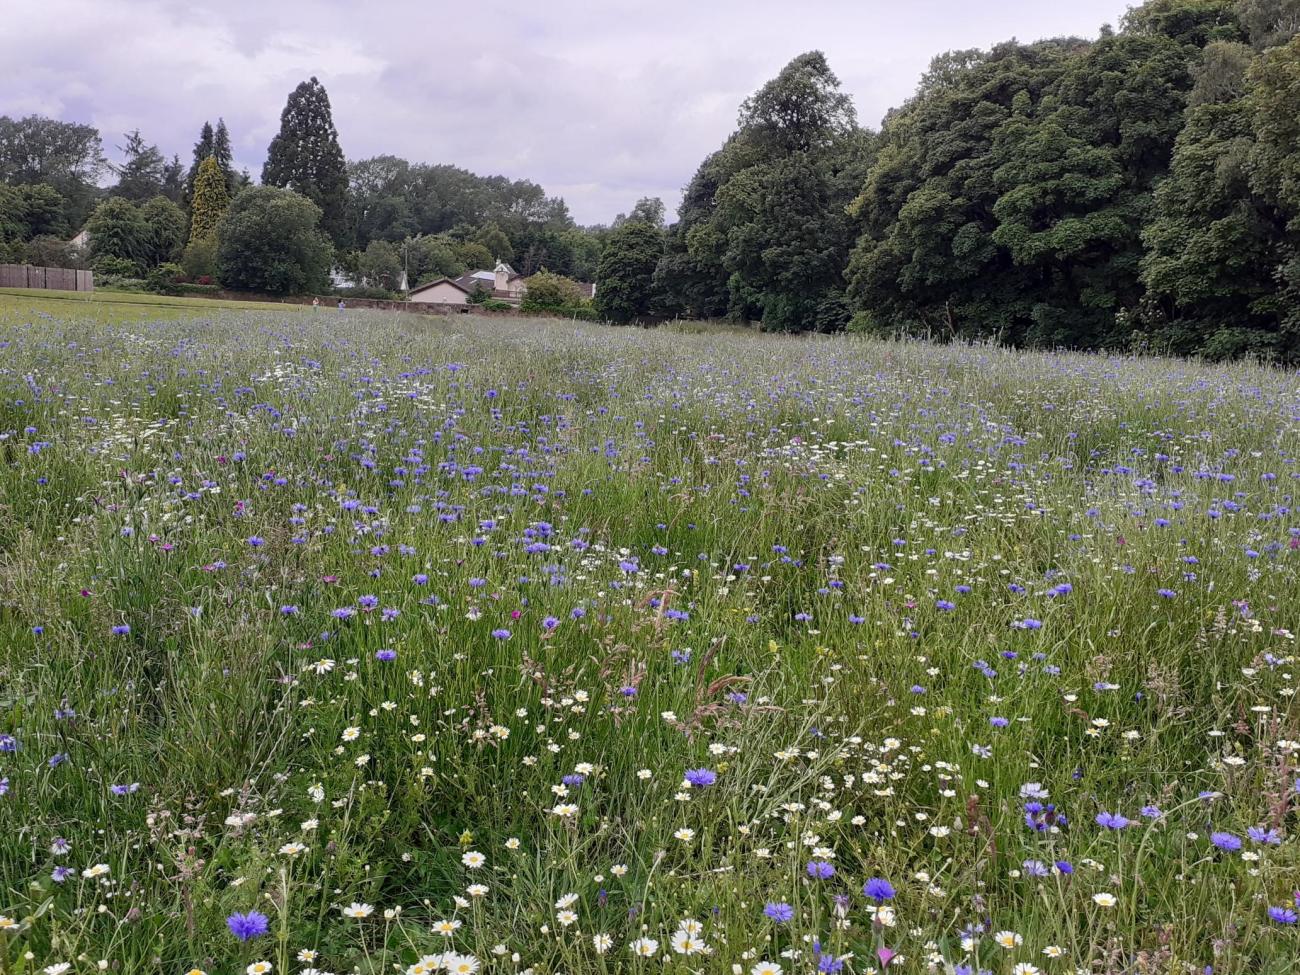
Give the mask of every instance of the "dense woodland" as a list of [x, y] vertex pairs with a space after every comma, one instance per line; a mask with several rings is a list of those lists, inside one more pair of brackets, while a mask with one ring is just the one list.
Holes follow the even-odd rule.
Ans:
[[[686, 184], [676, 223], [666, 226], [660, 200], [641, 200], [606, 227], [578, 227], [563, 202], [535, 183], [384, 156], [345, 162], [324, 88], [313, 78], [291, 93], [257, 187], [233, 168], [227, 127], [204, 124], [188, 168], [130, 132], [110, 165], [94, 128], [40, 117], [0, 120], [0, 253], [47, 264], [76, 260], [63, 241], [85, 225], [100, 272], [139, 276], [152, 272], [258, 290], [321, 289], [331, 265], [376, 289], [394, 289], [406, 271], [411, 285], [504, 259], [525, 275], [541, 272], [599, 283], [596, 312], [618, 322], [661, 316], [727, 317], [780, 331], [858, 331], [994, 339], [1018, 345], [1142, 350], [1300, 360], [1300, 0], [1149, 0], [1094, 40], [1065, 37], [936, 56], [911, 99], [888, 114], [879, 132], [864, 127], [822, 53], [801, 54], [741, 105], [737, 127]], [[215, 171], [199, 193], [200, 172], [209, 159]]]

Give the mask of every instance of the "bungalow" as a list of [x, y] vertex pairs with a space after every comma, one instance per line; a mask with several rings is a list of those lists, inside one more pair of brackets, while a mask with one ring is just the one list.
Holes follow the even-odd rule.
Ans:
[[[407, 299], [412, 302], [436, 304], [461, 305], [467, 304], [473, 295], [480, 294], [486, 298], [518, 305], [527, 291], [527, 280], [504, 262], [499, 262], [494, 271], [480, 270], [470, 271], [454, 279], [443, 277], [420, 286], [410, 291]], [[596, 284], [578, 282], [578, 286], [586, 298], [594, 298]]]
[[423, 303], [453, 305], [466, 305], [472, 292], [459, 283], [459, 279], [455, 280], [443, 277], [412, 290], [408, 293], [408, 301], [416, 303]]
[[504, 262], [499, 262], [493, 271], [483, 270], [470, 271], [454, 279], [444, 277], [409, 291], [408, 300], [416, 302], [447, 304], [466, 304], [471, 295], [480, 292], [488, 298], [518, 304], [526, 290], [525, 279]]

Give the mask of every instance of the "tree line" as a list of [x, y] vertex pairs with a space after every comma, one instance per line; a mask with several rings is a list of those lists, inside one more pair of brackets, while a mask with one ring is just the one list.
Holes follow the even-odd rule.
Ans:
[[[879, 133], [862, 129], [823, 54], [802, 54], [742, 105], [737, 130], [698, 167], [656, 262], [641, 261], [628, 310], [751, 320], [777, 331], [856, 331], [1004, 341], [1025, 346], [1155, 350], [1224, 358], [1246, 354], [1289, 362], [1300, 360], [1300, 12], [1298, 0], [1149, 0], [1095, 40], [1066, 38], [950, 52], [934, 59], [911, 100], [889, 113]], [[652, 249], [651, 241], [628, 241], [627, 250]]]
[[[368, 289], [392, 292], [405, 277], [411, 286], [507, 260], [526, 276], [542, 270], [587, 281], [595, 277], [605, 227], [580, 228], [563, 202], [532, 181], [478, 175], [450, 165], [426, 165], [385, 155], [346, 163], [325, 88], [313, 77], [290, 92], [256, 186], [249, 173], [235, 171], [230, 133], [224, 121], [204, 122], [187, 169], [175, 155], [170, 161], [136, 131], [124, 136], [120, 162], [108, 162], [100, 133], [92, 126], [33, 116], [17, 119], [0, 116], [0, 258], [60, 266], [90, 265], [111, 281], [178, 279], [272, 292], [328, 289], [329, 270], [336, 267]], [[69, 247], [69, 238], [84, 227], [90, 239], [88, 255]], [[99, 182], [113, 175], [117, 180], [104, 189]]]
[[[383, 156], [346, 163], [324, 89], [314, 77], [290, 94], [257, 187], [231, 169], [228, 132], [205, 125], [188, 170], [129, 133], [106, 201], [95, 186], [106, 165], [97, 131], [85, 126], [36, 118], [0, 120], [0, 247], [36, 249], [75, 228], [86, 215], [97, 260], [122, 260], [120, 271], [178, 259], [190, 275], [257, 290], [316, 289], [334, 264], [373, 287], [392, 288], [403, 275], [413, 284], [506, 259], [522, 273], [596, 280], [598, 314], [619, 322], [662, 316], [725, 317], [777, 331], [840, 331], [996, 340], [1024, 346], [1163, 351], [1220, 358], [1250, 355], [1291, 363], [1300, 358], [1300, 0], [1148, 0], [1095, 39], [1061, 38], [950, 52], [934, 58], [911, 99], [889, 113], [877, 132], [863, 126], [823, 53], [802, 53], [740, 105], [737, 127], [686, 183], [675, 223], [665, 226], [663, 202], [645, 198], [607, 227], [577, 227], [563, 202], [534, 183]], [[201, 171], [210, 161], [216, 170], [200, 193]]]

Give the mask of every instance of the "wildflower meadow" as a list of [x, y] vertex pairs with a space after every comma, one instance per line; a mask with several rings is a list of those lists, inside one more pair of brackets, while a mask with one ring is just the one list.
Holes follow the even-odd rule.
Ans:
[[0, 309], [0, 972], [187, 975], [711, 973], [1288, 973], [1300, 955], [1300, 712], [1294, 700], [1300, 590], [1298, 376], [1266, 368], [669, 326], [647, 331], [549, 320], [104, 305], [9, 297]]

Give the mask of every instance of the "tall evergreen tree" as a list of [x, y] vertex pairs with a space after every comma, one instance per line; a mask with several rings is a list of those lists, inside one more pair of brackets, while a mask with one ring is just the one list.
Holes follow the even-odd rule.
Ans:
[[190, 239], [195, 240], [207, 239], [216, 231], [218, 224], [229, 203], [225, 181], [214, 156], [209, 156], [199, 167], [191, 208]]
[[123, 163], [110, 167], [120, 178], [112, 190], [112, 195], [139, 202], [163, 193], [165, 161], [157, 146], [146, 143], [138, 129], [125, 134], [126, 145], [117, 147], [124, 155]]
[[192, 161], [185, 178], [185, 197], [187, 201], [192, 201], [195, 189], [195, 184], [199, 169], [203, 162], [212, 156], [214, 152], [214, 133], [213, 128], [209, 122], [205, 121], [201, 130], [200, 136], [193, 149]]
[[88, 220], [86, 227], [90, 234], [90, 247], [93, 258], [110, 257], [132, 262], [138, 270], [148, 265], [153, 245], [151, 230], [143, 218], [140, 208], [127, 199], [120, 197], [110, 197], [99, 204]]
[[162, 194], [173, 203], [182, 204], [185, 199], [185, 170], [177, 154], [174, 154], [172, 160], [166, 163], [163, 170], [162, 187]]
[[145, 202], [140, 208], [140, 215], [146, 227], [146, 249], [141, 261], [147, 268], [166, 262], [179, 259], [186, 232], [186, 221], [184, 212], [179, 206], [163, 196], [157, 196]]
[[224, 178], [228, 197], [233, 198], [238, 189], [239, 177], [233, 167], [233, 152], [229, 132], [223, 118], [219, 118], [218, 123], [213, 135], [211, 154]]
[[344, 156], [340, 147], [327, 93], [318, 80], [313, 76], [309, 81], [301, 82], [289, 96], [281, 117], [280, 131], [271, 142], [262, 174], [263, 185], [291, 189], [305, 196], [317, 205], [322, 212], [321, 227], [339, 247], [346, 245], [349, 237], [346, 211], [348, 178]]

